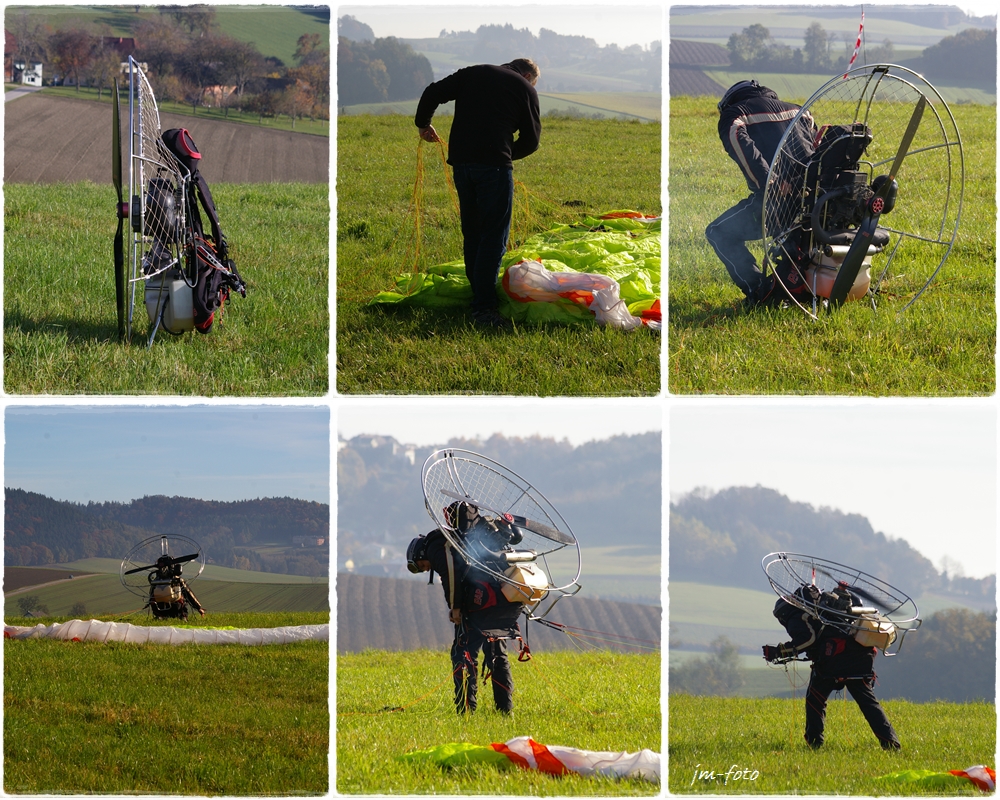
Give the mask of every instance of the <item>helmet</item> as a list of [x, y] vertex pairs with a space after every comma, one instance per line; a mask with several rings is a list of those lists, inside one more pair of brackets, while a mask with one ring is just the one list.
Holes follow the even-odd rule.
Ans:
[[407, 569], [414, 574], [421, 572], [416, 562], [422, 560], [426, 560], [427, 540], [426, 536], [421, 535], [415, 538], [409, 543], [406, 554], [407, 562]]
[[449, 528], [456, 531], [464, 533], [474, 526], [479, 519], [479, 515], [478, 508], [464, 501], [457, 501], [450, 504], [444, 511], [445, 519]]
[[717, 107], [720, 112], [734, 101], [737, 95], [748, 89], [758, 89], [762, 88], [756, 80], [742, 80], [731, 86], [725, 93], [718, 103]]

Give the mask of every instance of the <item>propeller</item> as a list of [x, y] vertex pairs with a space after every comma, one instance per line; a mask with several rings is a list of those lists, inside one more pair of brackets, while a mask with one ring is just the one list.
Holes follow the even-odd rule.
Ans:
[[895, 179], [900, 169], [921, 121], [927, 102], [922, 94], [915, 107], [896, 154], [887, 179], [881, 181], [876, 192], [869, 202], [862, 221], [857, 230], [853, 241], [838, 272], [829, 298], [831, 310], [844, 302], [860, 270], [863, 261], [867, 254], [881, 214], [892, 209], [887, 202], [890, 198], [890, 194], [896, 191]]
[[114, 84], [112, 147], [112, 175], [117, 195], [117, 229], [114, 240], [114, 263], [118, 332], [119, 340], [126, 341], [126, 295], [127, 291], [124, 258], [124, 220], [128, 213], [128, 206], [123, 202], [122, 179], [122, 155], [120, 121], [120, 104], [118, 82], [116, 77]]
[[[170, 567], [171, 566], [188, 562], [199, 557], [200, 553], [196, 553], [174, 558], [167, 556], [171, 561]], [[134, 568], [123, 573], [125, 575], [133, 574], [147, 570], [159, 568], [159, 564], [155, 563], [151, 565]]]
[[440, 492], [448, 497], [465, 502], [509, 520], [515, 525], [528, 530], [536, 534], [561, 544], [571, 545], [575, 543], [575, 539], [571, 536], [552, 527], [536, 521], [530, 520], [522, 516], [512, 514], [489, 507], [466, 495], [462, 495], [442, 488]]

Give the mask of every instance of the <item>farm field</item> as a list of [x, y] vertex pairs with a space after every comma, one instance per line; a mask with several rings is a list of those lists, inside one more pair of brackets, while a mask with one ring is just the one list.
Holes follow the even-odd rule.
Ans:
[[[648, 330], [625, 332], [589, 326], [522, 326], [512, 334], [499, 336], [473, 328], [465, 312], [368, 307], [367, 301], [418, 264], [427, 266], [459, 259], [462, 251], [457, 208], [446, 185], [442, 153], [429, 146], [419, 146], [411, 118], [400, 116], [338, 117], [337, 324], [337, 389], [343, 393], [440, 393], [522, 395], [647, 395], [659, 392], [660, 339]], [[541, 150], [515, 165], [515, 208], [511, 239], [517, 242], [557, 221], [577, 221], [587, 214], [627, 208], [651, 215], [660, 214], [660, 128], [659, 124], [580, 120], [544, 120]], [[413, 248], [418, 226], [410, 205], [420, 157], [423, 162], [421, 248]], [[451, 119], [439, 118], [441, 134], [447, 140]]]
[[660, 655], [618, 655], [603, 651], [539, 654], [527, 663], [511, 659], [515, 689], [513, 715], [505, 716], [494, 712], [488, 690], [480, 693], [480, 707], [474, 715], [460, 718], [453, 710], [450, 660], [447, 652], [413, 651], [402, 653], [371, 650], [337, 657], [337, 791], [344, 794], [439, 794], [461, 796], [481, 794], [487, 786], [490, 794], [525, 796], [649, 796], [658, 793], [659, 785], [640, 780], [616, 781], [568, 775], [558, 778], [530, 771], [471, 765], [448, 770], [399, 761], [400, 755], [440, 744], [462, 742], [484, 745], [526, 735], [543, 744], [570, 746], [590, 750], [638, 751], [644, 747], [660, 753]]
[[[191, 582], [191, 587], [206, 611], [205, 621], [211, 621], [216, 613], [241, 611], [264, 612], [292, 611], [329, 612], [329, 582], [324, 579], [313, 583], [290, 582], [282, 584], [272, 580], [277, 577], [296, 578], [300, 576], [280, 576], [263, 573], [250, 573], [267, 576], [263, 582], [238, 582], [209, 579], [204, 575]], [[87, 617], [135, 614], [135, 618], [124, 620], [143, 625], [143, 619], [148, 618], [148, 612], [142, 611], [143, 599], [131, 594], [122, 586], [116, 570], [114, 574], [95, 575], [84, 578], [76, 578], [33, 589], [24, 589], [13, 595], [6, 595], [7, 603], [11, 610], [17, 608], [17, 598], [27, 595], [37, 596], [41, 604], [47, 607], [52, 616], [67, 616], [76, 604], [82, 603]]]
[[233, 297], [209, 335], [190, 334], [176, 338], [161, 334], [151, 349], [145, 349], [146, 313], [139, 294], [134, 316], [137, 333], [130, 347], [120, 344], [117, 335], [112, 253], [115, 195], [110, 180], [105, 187], [91, 183], [4, 185], [4, 387], [7, 393], [233, 395], [319, 395], [327, 392], [329, 337], [328, 288], [329, 251], [328, 242], [329, 198], [327, 184], [215, 184], [212, 190], [235, 262], [248, 287], [246, 298]]
[[[107, 200], [94, 206], [93, 227], [107, 231], [109, 253], [116, 222], [114, 211], [116, 198], [112, 182], [112, 106], [107, 90], [102, 101], [67, 96], [62, 96], [45, 91], [5, 103], [4, 181], [11, 184], [60, 184], [90, 181], [105, 189]], [[329, 137], [226, 121], [206, 115], [192, 116], [161, 111], [161, 129], [187, 128], [203, 155], [199, 169], [212, 188], [224, 230], [230, 239], [238, 239], [229, 214], [214, 190], [217, 183], [260, 184], [282, 183], [329, 184]], [[127, 183], [127, 109], [123, 114], [123, 166]], [[127, 93], [123, 93], [123, 108], [127, 108]], [[89, 89], [80, 92], [89, 98]]]
[[706, 226], [725, 209], [747, 195], [746, 183], [724, 152], [716, 134], [717, 113], [714, 99], [674, 98], [671, 103], [670, 214], [668, 387], [674, 394], [833, 394], [879, 396], [912, 395], [924, 396], [985, 395], [995, 391], [995, 107], [963, 105], [953, 108], [965, 149], [965, 191], [959, 236], [946, 265], [918, 302], [899, 316], [904, 298], [884, 297], [877, 313], [863, 303], [853, 303], [814, 322], [795, 309], [742, 312], [738, 304], [742, 297], [703, 236]]
[[[328, 791], [329, 710], [328, 703], [329, 643], [309, 642], [275, 646], [122, 644], [9, 639], [4, 644], [4, 790], [8, 793], [78, 794], [247, 795], [323, 794]], [[244, 627], [316, 623], [315, 615], [256, 615], [228, 620]]]
[[[236, 108], [200, 107], [194, 108], [190, 105], [173, 101], [163, 100], [156, 103], [163, 121], [175, 121], [167, 117], [184, 117], [184, 127], [191, 131], [192, 125], [202, 121], [223, 122], [229, 124], [251, 125], [260, 130], [307, 134], [323, 137], [329, 137], [330, 124], [328, 119], [291, 118], [285, 115], [262, 116], [255, 113], [242, 111]], [[58, 98], [103, 103], [106, 107], [104, 113], [109, 115], [113, 96], [112, 90], [107, 87], [100, 91], [89, 87], [62, 86], [58, 87], [46, 87], [33, 95], [45, 99]], [[234, 166], [246, 160], [245, 153], [241, 149], [235, 151]], [[124, 94], [128, 79], [127, 74], [119, 85]], [[123, 97], [122, 103], [123, 115], [125, 115], [126, 101]], [[180, 126], [176, 124], [164, 125], [163, 129]], [[254, 164], [242, 164], [243, 168], [259, 166]]]
[[[882, 751], [853, 701], [832, 699], [828, 708], [827, 741], [821, 749], [812, 751], [802, 737], [804, 719], [803, 700], [714, 698], [671, 695], [669, 702], [669, 774], [667, 788], [673, 794], [805, 794], [882, 796], [891, 795], [940, 794], [940, 790], [923, 790], [879, 780], [880, 776], [908, 769], [946, 771], [976, 764], [993, 765], [996, 747], [996, 717], [994, 704], [914, 703], [890, 700], [882, 702], [903, 744], [900, 752]], [[971, 782], [946, 793], [973, 796], [982, 794]], [[725, 780], [725, 773], [731, 767], [745, 778]], [[701, 771], [717, 773], [715, 779], [697, 777]]]

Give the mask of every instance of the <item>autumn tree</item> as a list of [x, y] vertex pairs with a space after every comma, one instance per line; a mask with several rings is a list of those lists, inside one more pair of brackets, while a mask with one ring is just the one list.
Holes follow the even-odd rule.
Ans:
[[102, 97], [104, 87], [110, 88], [120, 73], [121, 65], [121, 56], [113, 49], [99, 44], [95, 50], [87, 74], [89, 85], [98, 87], [98, 99]]
[[81, 28], [75, 27], [56, 32], [51, 38], [53, 61], [57, 69], [69, 78], [71, 76], [79, 92], [82, 76], [88, 68], [92, 60], [93, 40], [90, 34]]
[[147, 64], [150, 76], [164, 77], [172, 72], [175, 59], [184, 49], [186, 45], [184, 33], [170, 17], [161, 17], [141, 21], [135, 26], [136, 38], [138, 44], [136, 57]]

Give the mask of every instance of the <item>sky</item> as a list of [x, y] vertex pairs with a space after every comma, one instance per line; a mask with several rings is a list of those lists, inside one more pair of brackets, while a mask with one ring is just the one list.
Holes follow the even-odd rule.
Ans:
[[875, 400], [833, 403], [796, 398], [781, 402], [675, 402], [670, 414], [669, 481], [671, 498], [699, 487], [762, 486], [776, 490], [793, 500], [866, 516], [875, 530], [891, 538], [903, 538], [940, 568], [942, 556], [954, 557], [969, 578], [996, 573], [997, 441], [997, 409], [992, 399], [931, 402]]
[[148, 495], [180, 496], [228, 502], [261, 497], [285, 497], [330, 503], [330, 412], [327, 407], [243, 405], [139, 406], [51, 406], [7, 407], [5, 419], [4, 485], [71, 502], [129, 501]]
[[392, 36], [399, 38], [435, 38], [444, 29], [451, 31], [474, 31], [483, 24], [510, 24], [517, 29], [528, 28], [536, 37], [542, 27], [563, 35], [578, 35], [592, 38], [601, 46], [616, 44], [623, 48], [635, 44], [645, 47], [654, 41], [663, 40], [664, 4], [630, 3], [626, 5], [605, 2], [591, 5], [550, 1], [544, 4], [526, 5], [480, 5], [458, 4], [450, 5], [402, 4], [384, 5], [372, 3], [361, 5], [343, 5], [336, 8], [336, 17], [350, 16], [370, 26], [377, 38]]
[[510, 437], [528, 438], [536, 435], [561, 441], [565, 439], [575, 446], [591, 441], [606, 439], [616, 435], [662, 431], [663, 417], [662, 400], [628, 400], [624, 409], [622, 400], [596, 401], [567, 398], [547, 400], [532, 399], [491, 401], [463, 398], [442, 398], [431, 402], [409, 399], [380, 398], [378, 402], [342, 400], [337, 417], [337, 431], [340, 438], [349, 439], [362, 434], [387, 435], [404, 444], [422, 446], [444, 444], [453, 437], [488, 439], [494, 432]]

